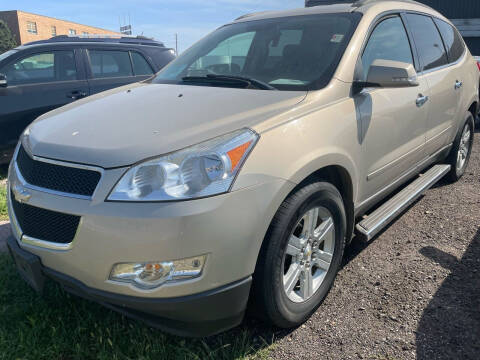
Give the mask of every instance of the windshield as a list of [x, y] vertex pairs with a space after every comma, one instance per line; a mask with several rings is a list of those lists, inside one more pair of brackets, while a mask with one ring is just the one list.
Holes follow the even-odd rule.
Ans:
[[[248, 78], [261, 82], [279, 90], [309, 90], [324, 88], [332, 77], [356, 27], [361, 16], [357, 13], [333, 13], [276, 18], [236, 23], [225, 26], [213, 32], [186, 51], [158, 74], [151, 82], [156, 83], [184, 84], [202, 86], [232, 86], [233, 82], [214, 75]], [[192, 81], [204, 78], [209, 81]]]
[[16, 52], [16, 50], [10, 50], [5, 52], [1, 54], [0, 55], [0, 61], [4, 60], [5, 59]]

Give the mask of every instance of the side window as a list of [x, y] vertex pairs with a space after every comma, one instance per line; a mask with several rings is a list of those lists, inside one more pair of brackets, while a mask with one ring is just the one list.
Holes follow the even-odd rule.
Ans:
[[35, 83], [76, 80], [77, 76], [75, 57], [73, 51], [55, 51], [32, 55], [8, 65], [0, 70], [0, 73], [4, 73], [7, 77], [9, 84], [13, 85]]
[[221, 42], [206, 55], [200, 58], [188, 68], [190, 74], [195, 73], [195, 70], [202, 69], [206, 69], [218, 74], [238, 74], [242, 71], [256, 32], [248, 32], [233, 36]]
[[124, 77], [133, 76], [131, 63], [128, 51], [93, 50], [89, 50], [90, 61], [92, 73], [94, 78]]
[[136, 76], [141, 75], [151, 75], [154, 73], [151, 67], [146, 60], [140, 53], [132, 51], [131, 53], [133, 65], [134, 73]]
[[406, 17], [410, 28], [412, 32], [415, 44], [422, 64], [421, 69], [423, 71], [436, 68], [448, 64], [446, 52], [441, 38], [436, 26], [431, 18], [427, 16], [415, 14], [407, 14]]
[[435, 23], [436, 23], [443, 39], [445, 45], [447, 49], [447, 53], [448, 57], [450, 63], [456, 62], [463, 54], [465, 50], [464, 43], [460, 35], [456, 29], [449, 24], [439, 19], [435, 19]]
[[402, 21], [400, 17], [396, 16], [387, 19], [378, 24], [372, 33], [362, 56], [362, 62], [364, 74], [364, 79], [366, 79], [370, 66], [374, 61], [379, 59], [396, 61], [413, 64], [414, 63], [411, 49], [407, 34]]

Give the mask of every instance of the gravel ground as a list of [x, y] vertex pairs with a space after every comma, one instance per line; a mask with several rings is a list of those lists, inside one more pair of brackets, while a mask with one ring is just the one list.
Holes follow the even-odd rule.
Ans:
[[[344, 265], [329, 296], [307, 323], [294, 331], [287, 332], [264, 328], [255, 321], [247, 320], [241, 328], [247, 328], [269, 342], [275, 342], [269, 357], [278, 359], [480, 359], [480, 135], [478, 132], [469, 168], [465, 176], [459, 183], [452, 185], [443, 182], [427, 192], [426, 196], [412, 206], [381, 234], [368, 244], [356, 238], [348, 249]], [[9, 231], [7, 225], [0, 223], [0, 252], [3, 247], [2, 240]]]
[[453, 185], [441, 182], [410, 208], [381, 234], [369, 243], [356, 239], [348, 250], [344, 267], [340, 272], [334, 286], [325, 301], [307, 323], [291, 333], [282, 334], [271, 355], [276, 359], [480, 359], [480, 138], [478, 131], [468, 172], [459, 183]]

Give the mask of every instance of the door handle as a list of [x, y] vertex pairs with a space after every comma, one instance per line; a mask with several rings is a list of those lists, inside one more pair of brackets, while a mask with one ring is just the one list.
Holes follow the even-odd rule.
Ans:
[[463, 82], [457, 80], [455, 84], [455, 88], [456, 90], [460, 89], [463, 85]]
[[429, 99], [429, 97], [428, 96], [424, 96], [421, 94], [420, 94], [417, 99], [416, 102], [417, 107], [422, 107]]
[[67, 97], [68, 98], [76, 100], [87, 96], [87, 93], [84, 91], [72, 91], [66, 95]]

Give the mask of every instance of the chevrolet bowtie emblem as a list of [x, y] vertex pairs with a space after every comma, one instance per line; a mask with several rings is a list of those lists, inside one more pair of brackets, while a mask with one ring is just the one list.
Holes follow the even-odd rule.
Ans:
[[24, 187], [20, 184], [15, 184], [12, 188], [12, 190], [15, 200], [21, 203], [27, 203], [30, 199], [31, 197], [31, 193]]

